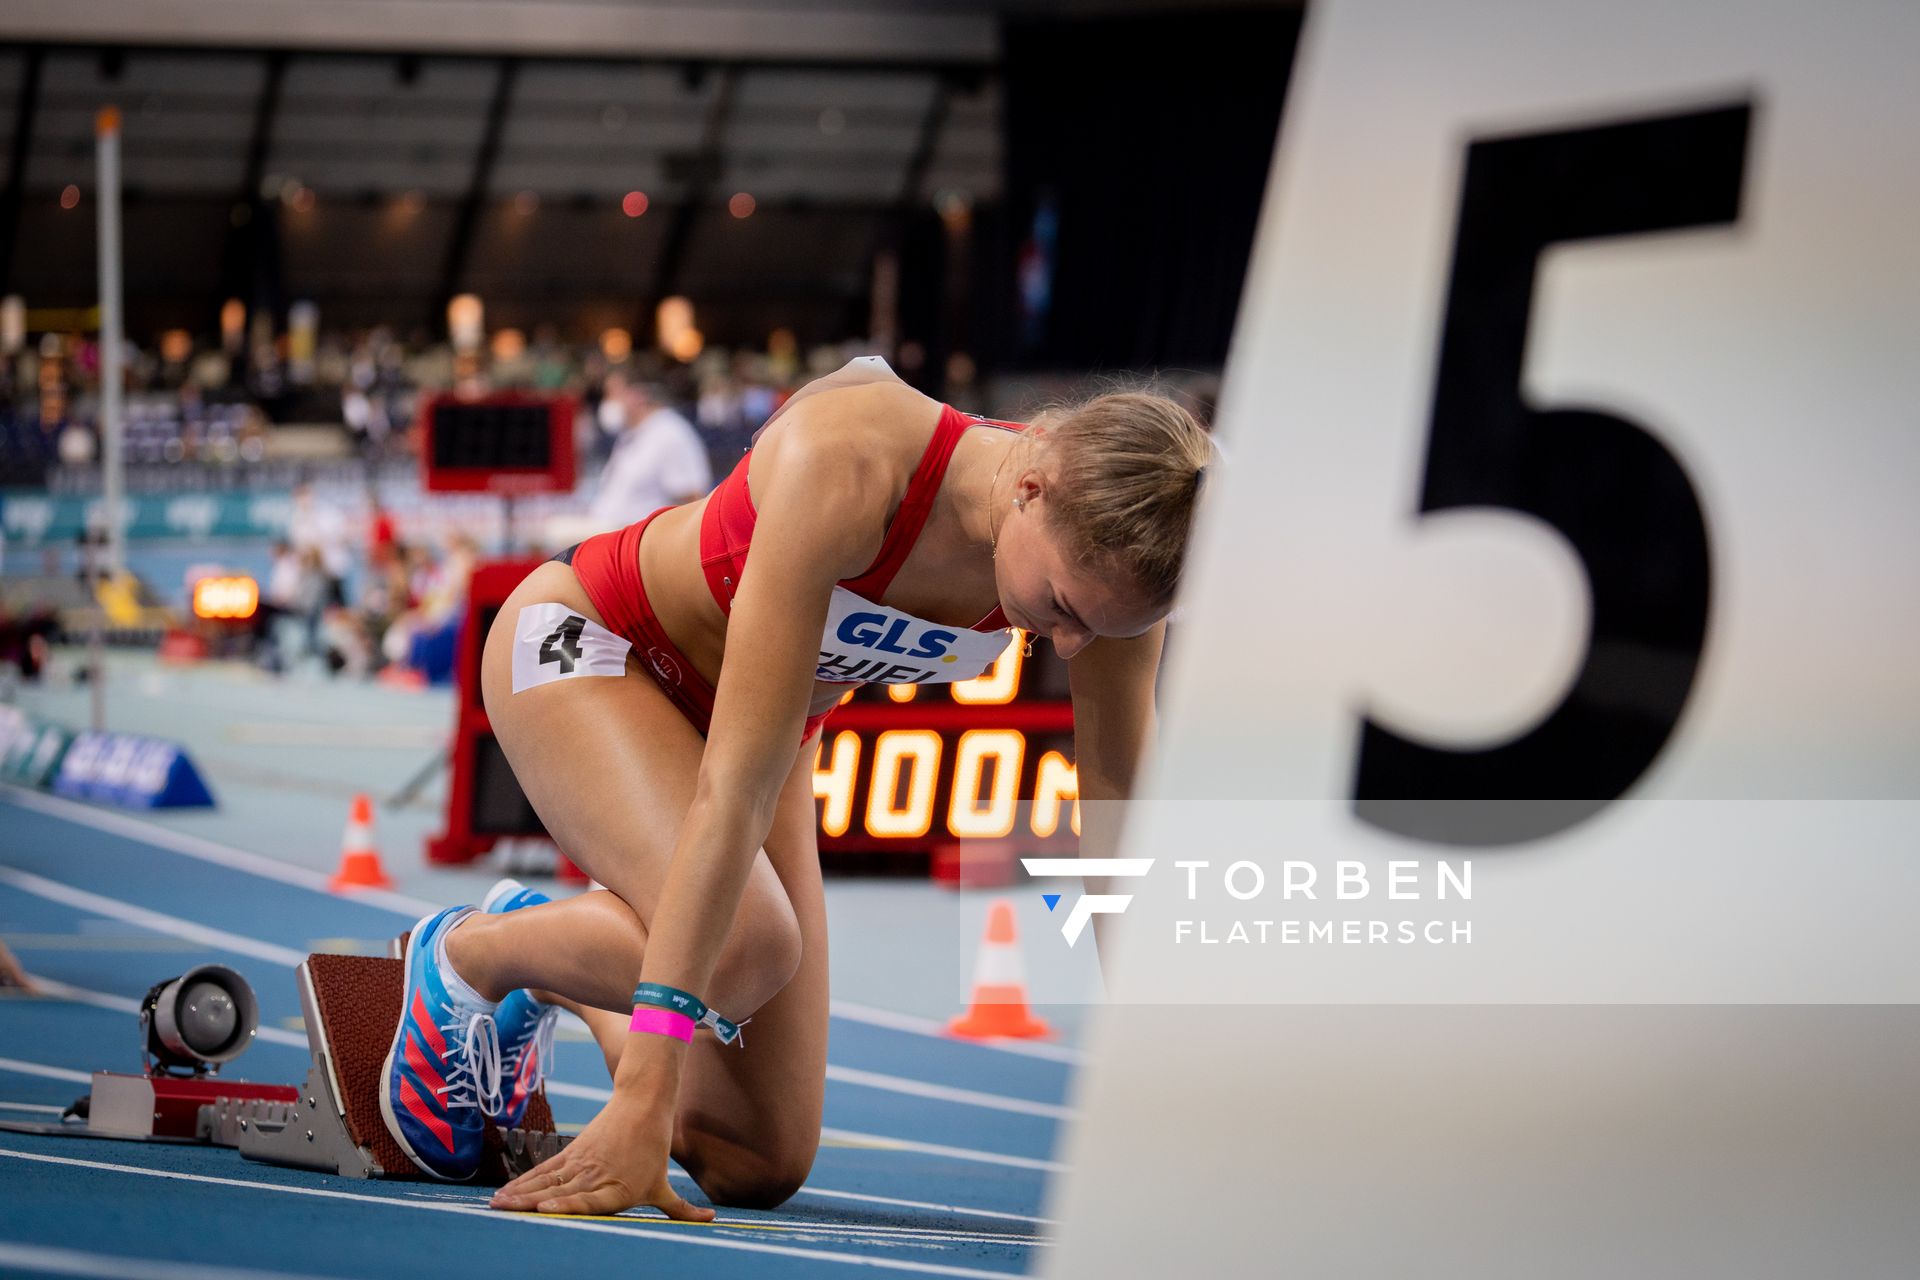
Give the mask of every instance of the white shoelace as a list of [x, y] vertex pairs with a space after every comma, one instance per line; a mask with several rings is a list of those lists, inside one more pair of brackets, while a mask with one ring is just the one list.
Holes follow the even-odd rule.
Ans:
[[450, 1054], [445, 1086], [440, 1090], [448, 1106], [480, 1106], [491, 1112], [501, 1108], [502, 1063], [497, 1026], [491, 1013], [477, 1012], [470, 1014], [462, 1025], [455, 1009], [455, 1021], [439, 1028], [450, 1045], [459, 1044], [458, 1056]]
[[547, 1007], [535, 1024], [535, 1032], [508, 1055], [503, 1067], [504, 1079], [516, 1082], [527, 1054], [533, 1052], [535, 1060], [534, 1077], [526, 1087], [526, 1092], [530, 1094], [542, 1086], [552, 1063], [559, 1013], [556, 1007]]

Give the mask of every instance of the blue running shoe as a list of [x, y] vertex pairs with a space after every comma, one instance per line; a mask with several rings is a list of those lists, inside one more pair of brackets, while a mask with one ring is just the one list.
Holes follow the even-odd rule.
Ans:
[[434, 1178], [458, 1182], [473, 1177], [481, 1161], [487, 1112], [499, 1105], [501, 1062], [493, 1009], [471, 998], [456, 997], [435, 954], [446, 931], [475, 909], [456, 906], [421, 920], [409, 934], [404, 960], [403, 1016], [382, 1072], [380, 1102], [387, 1127], [416, 1166]]
[[531, 888], [512, 878], [503, 878], [495, 883], [484, 898], [481, 910], [490, 914], [500, 914], [531, 906], [546, 904], [552, 900], [550, 896]]
[[[519, 1127], [530, 1099], [541, 1086], [553, 1060], [554, 1039], [560, 1012], [557, 1007], [537, 1001], [523, 988], [506, 995], [495, 1012], [502, 1062], [502, 1096], [500, 1109], [488, 1112], [495, 1124], [503, 1128]], [[549, 902], [551, 897], [509, 878], [498, 881], [484, 898], [483, 911], [499, 914]]]

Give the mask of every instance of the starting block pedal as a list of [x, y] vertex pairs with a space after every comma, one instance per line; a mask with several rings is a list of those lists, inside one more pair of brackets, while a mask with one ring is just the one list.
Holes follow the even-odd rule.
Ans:
[[517, 1178], [558, 1153], [573, 1140], [572, 1136], [522, 1127], [523, 1128], [502, 1131], [503, 1144], [501, 1156], [507, 1179]]
[[[379, 1076], [402, 1015], [403, 964], [388, 958], [313, 954], [296, 971], [312, 1061], [306, 1081], [293, 1102], [223, 1098], [200, 1109], [197, 1130], [201, 1139], [236, 1148], [248, 1159], [321, 1171], [349, 1177], [426, 1180], [387, 1129], [379, 1105]], [[515, 1142], [525, 1152], [531, 1142], [556, 1142], [550, 1107], [542, 1089], [530, 1099], [521, 1129], [505, 1133], [487, 1124], [487, 1153], [473, 1182], [495, 1186], [510, 1179], [508, 1154]]]

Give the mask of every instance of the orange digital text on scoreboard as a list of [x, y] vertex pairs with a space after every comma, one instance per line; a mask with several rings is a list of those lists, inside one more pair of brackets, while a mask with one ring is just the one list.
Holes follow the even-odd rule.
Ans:
[[223, 577], [202, 577], [193, 584], [192, 605], [195, 616], [210, 620], [242, 620], [252, 618], [258, 609], [259, 593], [257, 581], [248, 575]]

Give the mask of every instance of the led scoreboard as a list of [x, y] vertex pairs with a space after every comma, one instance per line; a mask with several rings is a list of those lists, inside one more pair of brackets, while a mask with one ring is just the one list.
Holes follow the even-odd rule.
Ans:
[[438, 492], [488, 492], [506, 495], [570, 491], [576, 482], [573, 425], [576, 404], [570, 398], [533, 396], [508, 392], [476, 398], [447, 395], [434, 396], [424, 401], [420, 413], [423, 488]]
[[1065, 666], [1044, 645], [1027, 654], [1024, 633], [1015, 632], [1015, 641], [985, 674], [974, 680], [948, 685], [864, 686], [852, 692], [827, 723], [815, 756], [813, 786], [820, 813], [820, 846], [825, 855], [956, 853], [969, 841], [995, 842], [1006, 852], [1070, 846], [1079, 829], [1078, 780], [1072, 760], [1072, 717]]

